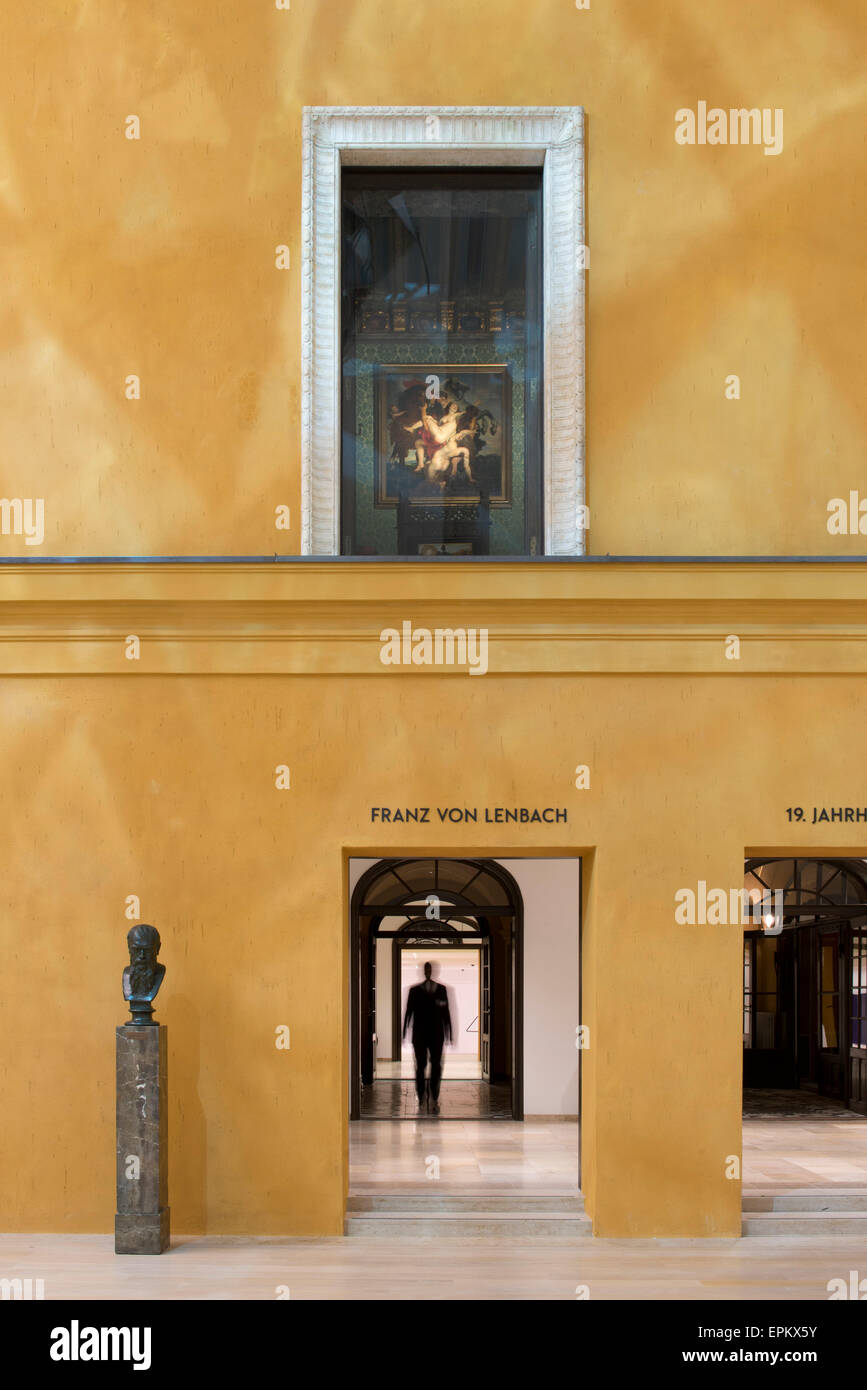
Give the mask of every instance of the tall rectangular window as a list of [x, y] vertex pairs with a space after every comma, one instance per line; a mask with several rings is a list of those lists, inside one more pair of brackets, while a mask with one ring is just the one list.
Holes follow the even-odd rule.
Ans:
[[867, 1050], [867, 933], [854, 930], [852, 934], [851, 975], [851, 1047]]
[[839, 1005], [838, 945], [836, 936], [821, 936], [819, 983], [820, 1044], [823, 1050], [837, 1051], [839, 1045], [838, 1029]]
[[341, 548], [344, 554], [436, 557], [470, 555], [534, 555], [542, 552], [542, 303], [541, 170], [343, 170], [342, 183], [341, 363], [342, 367]]
[[754, 1045], [759, 1049], [772, 1049], [778, 1046], [778, 960], [777, 939], [757, 934], [754, 938], [754, 964], [755, 968], [753, 1001], [754, 1011]]

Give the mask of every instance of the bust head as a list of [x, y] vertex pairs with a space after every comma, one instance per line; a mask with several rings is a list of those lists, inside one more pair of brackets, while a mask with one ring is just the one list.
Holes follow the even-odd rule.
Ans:
[[149, 924], [140, 923], [133, 926], [128, 933], [127, 938], [130, 957], [130, 982], [132, 996], [144, 996], [149, 992], [154, 980], [157, 964], [157, 957], [160, 947], [160, 938], [158, 930]]
[[129, 1001], [133, 1024], [150, 1023], [153, 1011], [151, 1004], [159, 989], [165, 974], [165, 967], [157, 962], [157, 955], [160, 948], [160, 937], [157, 929], [148, 924], [137, 924], [129, 930], [127, 937], [130, 959], [130, 964], [123, 972], [123, 996]]

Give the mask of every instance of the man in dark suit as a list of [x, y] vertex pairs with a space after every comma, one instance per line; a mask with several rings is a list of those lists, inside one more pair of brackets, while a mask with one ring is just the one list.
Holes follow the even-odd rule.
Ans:
[[424, 963], [424, 981], [409, 990], [403, 1026], [404, 1039], [412, 1018], [412, 1042], [416, 1063], [416, 1087], [419, 1110], [425, 1106], [425, 1073], [428, 1055], [431, 1063], [429, 1108], [435, 1115], [439, 1113], [439, 1093], [442, 1069], [442, 1052], [445, 1041], [452, 1042], [452, 1028], [446, 987], [431, 978], [432, 968], [430, 963]]

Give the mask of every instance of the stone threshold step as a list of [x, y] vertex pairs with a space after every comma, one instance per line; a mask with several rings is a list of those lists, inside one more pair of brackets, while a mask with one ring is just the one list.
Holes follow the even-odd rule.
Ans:
[[867, 1238], [867, 1212], [794, 1211], [790, 1212], [767, 1211], [744, 1214], [742, 1224], [742, 1235], [783, 1236], [817, 1236], [840, 1235]]
[[778, 1212], [840, 1212], [867, 1213], [867, 1190], [851, 1192], [819, 1193], [745, 1193], [741, 1199], [744, 1213]]
[[432, 1191], [397, 1195], [349, 1195], [347, 1214], [378, 1212], [392, 1212], [400, 1214], [439, 1212], [450, 1212], [456, 1215], [470, 1213], [528, 1214], [533, 1213], [581, 1215], [584, 1210], [583, 1197], [567, 1196], [563, 1197], [511, 1195], [495, 1196], [484, 1194], [464, 1195]]
[[401, 1236], [467, 1239], [490, 1237], [501, 1239], [568, 1239], [588, 1237], [593, 1233], [590, 1220], [585, 1216], [531, 1214], [523, 1215], [499, 1215], [467, 1212], [459, 1214], [447, 1213], [429, 1213], [424, 1215], [373, 1213], [347, 1216], [344, 1229], [347, 1236], [396, 1238]]
[[428, 1210], [421, 1212], [416, 1212], [399, 1209], [390, 1211], [350, 1212], [346, 1216], [363, 1221], [411, 1219], [428, 1219], [439, 1222], [459, 1222], [467, 1218], [479, 1217], [492, 1222], [502, 1221], [521, 1222], [545, 1218], [575, 1222], [590, 1221], [583, 1213], [561, 1212], [549, 1210], [527, 1211], [506, 1210], [492, 1213], [483, 1209], [459, 1211], [439, 1210]]
[[753, 1196], [814, 1196], [863, 1194], [867, 1193], [867, 1182], [854, 1184], [843, 1181], [836, 1183], [812, 1184], [808, 1186], [795, 1182], [789, 1183], [775, 1182], [771, 1185], [745, 1184], [741, 1187], [743, 1194]]
[[398, 1182], [354, 1183], [349, 1192], [349, 1198], [390, 1197], [401, 1195], [415, 1195], [422, 1196], [432, 1192], [458, 1197], [481, 1200], [489, 1198], [522, 1200], [527, 1199], [559, 1200], [565, 1198], [583, 1200], [583, 1194], [573, 1187], [553, 1188], [540, 1188], [535, 1184], [529, 1187], [521, 1185], [508, 1186], [481, 1184], [474, 1186], [462, 1186], [431, 1179], [427, 1181]]

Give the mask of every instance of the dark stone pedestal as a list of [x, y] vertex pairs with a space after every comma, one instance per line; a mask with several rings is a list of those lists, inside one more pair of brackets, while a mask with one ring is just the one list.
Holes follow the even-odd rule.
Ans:
[[115, 1252], [119, 1254], [160, 1254], [170, 1246], [170, 1210], [168, 1205], [167, 1154], [167, 1031], [164, 1025], [123, 1026], [116, 1028], [117, 1211], [115, 1221]]

